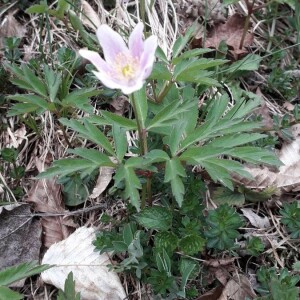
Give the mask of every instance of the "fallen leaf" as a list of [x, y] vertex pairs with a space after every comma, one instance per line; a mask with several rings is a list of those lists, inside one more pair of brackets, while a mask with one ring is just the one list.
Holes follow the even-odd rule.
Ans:
[[26, 32], [26, 27], [18, 22], [14, 16], [14, 15], [17, 11], [10, 12], [12, 13], [7, 14], [3, 20], [0, 25], [0, 48], [1, 50], [4, 46], [4, 39], [7, 37], [20, 37], [20, 38], [24, 37], [24, 36]]
[[242, 211], [244, 216], [250, 221], [251, 225], [257, 228], [262, 229], [270, 228], [271, 226], [269, 220], [267, 216], [263, 217], [261, 217], [254, 212], [251, 208], [244, 208], [240, 210]]
[[229, 280], [224, 289], [221, 295], [218, 299], [219, 300], [229, 300], [227, 299], [234, 300], [240, 300], [249, 298], [248, 299], [250, 300], [255, 298], [253, 297], [257, 297], [251, 286], [250, 282], [247, 277], [243, 275], [239, 275], [239, 276], [235, 275], [231, 280]]
[[98, 14], [87, 1], [83, 0], [81, 1], [82, 9], [82, 23], [92, 29], [96, 29], [100, 27], [101, 23], [101, 21], [98, 15]]
[[219, 24], [215, 26], [213, 30], [209, 33], [205, 43], [204, 47], [209, 48], [209, 47], [218, 49], [221, 41], [225, 41], [229, 48], [231, 52], [235, 57], [240, 54], [247, 53], [246, 47], [252, 45], [254, 38], [253, 34], [248, 32], [247, 33], [244, 40], [243, 46], [240, 50], [240, 43], [242, 38], [246, 17], [239, 14], [234, 14], [227, 20], [225, 24]]
[[[4, 268], [26, 262], [29, 262], [35, 260], [39, 260], [41, 241], [42, 228], [39, 220], [33, 218], [29, 204], [15, 204], [13, 205], [7, 205], [0, 208], [0, 270]], [[25, 279], [12, 285], [20, 287], [23, 286]]]
[[128, 109], [129, 105], [128, 99], [127, 97], [122, 95], [115, 98], [110, 102], [110, 105], [113, 107], [112, 112], [118, 115], [123, 116], [125, 112]]
[[55, 286], [63, 290], [65, 280], [70, 272], [73, 272], [73, 276], [75, 281], [75, 291], [81, 293], [81, 299], [92, 300], [90, 299], [107, 300], [117, 300], [126, 298], [126, 294], [122, 286], [118, 275], [113, 271], [109, 271], [106, 265], [111, 264], [110, 258], [106, 253], [100, 254], [92, 244], [96, 237], [94, 228], [80, 227], [65, 240], [51, 246], [45, 254], [41, 264], [53, 264], [57, 266], [46, 271], [41, 274], [42, 280], [47, 283]]
[[96, 198], [102, 194], [105, 190], [109, 184], [111, 180], [115, 169], [110, 167], [100, 167], [99, 171], [99, 175], [95, 186], [91, 195], [90, 194], [90, 198]]
[[[67, 212], [64, 207], [61, 190], [61, 186], [56, 183], [55, 179], [42, 179], [35, 182], [32, 187], [28, 193], [28, 196], [25, 201], [33, 204], [33, 207], [36, 212], [46, 213], [44, 214], [46, 215], [41, 217], [41, 221], [43, 229], [43, 243], [45, 247], [49, 248], [52, 244], [65, 239], [73, 232], [76, 227], [76, 225], [70, 216], [66, 217], [62, 215]], [[36, 166], [40, 172], [43, 170], [43, 166], [40, 160], [37, 157], [36, 162]], [[63, 214], [60, 216], [47, 216], [47, 213], [51, 215], [52, 214]]]
[[221, 295], [223, 290], [223, 287], [224, 286], [220, 285], [215, 288], [209, 291], [202, 295], [198, 298], [195, 299], [197, 300], [218, 300], [220, 296]]
[[8, 148], [10, 148], [12, 147], [17, 149], [22, 142], [28, 138], [26, 136], [27, 132], [26, 128], [24, 124], [22, 124], [22, 125], [20, 128], [13, 132], [11, 130], [8, 126], [7, 131], [9, 138], [10, 136], [10, 141], [7, 145]]
[[218, 267], [232, 264], [237, 258], [233, 257], [229, 257], [231, 258], [215, 259], [211, 259], [203, 262], [203, 264], [207, 266], [216, 268]]

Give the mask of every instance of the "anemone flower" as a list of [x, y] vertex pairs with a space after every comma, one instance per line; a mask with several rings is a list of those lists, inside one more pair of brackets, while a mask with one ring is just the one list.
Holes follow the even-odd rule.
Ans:
[[142, 88], [146, 78], [150, 76], [155, 58], [155, 53], [157, 46], [157, 40], [156, 36], [151, 36], [144, 41], [143, 40], [143, 23], [138, 23], [130, 35], [128, 45], [127, 47], [122, 37], [116, 32], [106, 25], [101, 25], [98, 29], [96, 34], [100, 44], [102, 47], [105, 59], [102, 59], [97, 52], [81, 49], [79, 52], [80, 55], [88, 60], [96, 67], [97, 71], [93, 71], [97, 78], [107, 87], [113, 89], [119, 89], [125, 94], [130, 94]]

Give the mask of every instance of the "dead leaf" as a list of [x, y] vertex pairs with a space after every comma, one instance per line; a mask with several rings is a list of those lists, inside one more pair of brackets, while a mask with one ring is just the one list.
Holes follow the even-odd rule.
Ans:
[[126, 298], [126, 294], [117, 275], [114, 271], [110, 271], [106, 266], [111, 263], [110, 258], [107, 253], [100, 254], [92, 244], [96, 237], [94, 228], [80, 227], [65, 240], [51, 246], [45, 254], [41, 264], [53, 264], [57, 266], [46, 271], [41, 274], [43, 281], [63, 290], [65, 281], [69, 272], [73, 272], [73, 276], [75, 281], [75, 287], [76, 291], [81, 293], [81, 299], [84, 300], [96, 299], [101, 300], [118, 300]]
[[226, 285], [221, 295], [218, 299], [219, 300], [229, 300], [227, 299], [234, 300], [240, 300], [248, 298], [253, 300], [255, 296], [256, 298], [256, 295], [254, 291], [251, 286], [250, 282], [247, 277], [243, 275], [239, 275], [239, 276], [235, 275]]
[[26, 128], [24, 124], [22, 124], [20, 128], [13, 132], [11, 130], [8, 126], [7, 131], [8, 135], [10, 138], [10, 140], [8, 144], [7, 145], [8, 149], [12, 147], [17, 149], [22, 143], [22, 142], [28, 138], [26, 136], [27, 132]]
[[[0, 214], [0, 270], [20, 263], [29, 262], [35, 260], [39, 260], [41, 241], [42, 228], [39, 220], [33, 218], [29, 204], [17, 204], [15, 205], [9, 205], [1, 207]], [[13, 285], [19, 287], [23, 286], [25, 279]]]
[[242, 38], [245, 21], [246, 17], [239, 14], [234, 14], [229, 18], [225, 24], [220, 24], [214, 27], [214, 28], [208, 35], [208, 37], [205, 42], [205, 47], [209, 47], [218, 49], [220, 43], [223, 41], [227, 44], [231, 51], [235, 56], [245, 53], [247, 53], [246, 47], [252, 45], [254, 38], [253, 34], [248, 32], [245, 37], [242, 50], [240, 47], [240, 43]]
[[216, 268], [218, 267], [232, 264], [237, 258], [233, 257], [229, 257], [231, 258], [215, 259], [211, 259], [203, 262], [203, 264], [207, 266]]
[[[76, 226], [71, 217], [59, 216], [47, 216], [47, 213], [52, 214], [59, 213], [63, 214], [67, 212], [64, 208], [64, 204], [62, 198], [61, 190], [61, 186], [56, 183], [55, 179], [42, 179], [35, 182], [29, 192], [27, 197], [26, 202], [33, 203], [34, 209], [37, 212], [41, 212], [46, 214], [41, 219], [43, 230], [43, 243], [45, 247], [49, 248], [52, 244], [60, 241], [68, 237], [74, 230]], [[36, 165], [40, 172], [42, 170], [41, 163], [37, 158]]]
[[94, 30], [100, 27], [101, 23], [102, 23], [98, 15], [98, 14], [87, 1], [83, 0], [81, 0], [82, 10], [82, 23], [87, 26]]
[[26, 32], [26, 27], [18, 22], [15, 18], [14, 15], [17, 11], [12, 11], [14, 12], [9, 13], [3, 20], [0, 25], [0, 49], [4, 47], [4, 39], [7, 37], [20, 37], [20, 38], [24, 37], [24, 36]]
[[113, 109], [112, 108], [112, 112], [118, 115], [123, 116], [126, 110], [127, 112], [129, 105], [128, 98], [125, 96], [121, 95], [113, 99], [110, 103]]
[[262, 229], [266, 229], [271, 227], [271, 225], [267, 216], [263, 217], [261, 217], [254, 212], [251, 208], [244, 208], [240, 210], [242, 211], [244, 216], [250, 221], [251, 225], [257, 228]]
[[218, 300], [220, 296], [221, 295], [223, 290], [223, 286], [221, 285], [220, 285], [215, 288], [209, 291], [202, 295], [198, 298], [195, 300]]
[[90, 194], [90, 198], [96, 198], [102, 194], [105, 190], [109, 184], [111, 180], [115, 169], [111, 167], [100, 167], [99, 174], [96, 184], [91, 195]]

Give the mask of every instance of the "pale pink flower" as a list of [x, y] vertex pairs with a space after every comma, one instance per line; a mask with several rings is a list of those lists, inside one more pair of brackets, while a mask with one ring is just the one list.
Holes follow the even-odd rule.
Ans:
[[130, 94], [142, 88], [146, 78], [151, 74], [155, 58], [155, 53], [157, 46], [157, 40], [156, 36], [151, 36], [144, 41], [143, 40], [143, 23], [138, 23], [132, 32], [129, 38], [128, 47], [126, 45], [122, 37], [116, 32], [106, 25], [101, 25], [97, 31], [97, 36], [100, 44], [103, 50], [105, 60], [103, 60], [97, 52], [81, 49], [79, 52], [80, 55], [88, 60], [96, 67], [97, 71], [93, 71], [99, 80], [107, 87], [113, 89], [120, 89], [125, 94]]

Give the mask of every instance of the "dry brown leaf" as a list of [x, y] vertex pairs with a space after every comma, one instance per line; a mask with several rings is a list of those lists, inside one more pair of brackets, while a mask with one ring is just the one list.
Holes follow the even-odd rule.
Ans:
[[207, 261], [204, 261], [203, 264], [207, 266], [216, 268], [218, 267], [232, 264], [236, 259], [235, 257], [229, 257], [231, 258], [215, 259], [211, 259]]
[[[17, 264], [35, 260], [39, 260], [42, 229], [40, 221], [34, 218], [33, 217], [28, 204], [23, 204], [21, 205], [17, 204], [15, 205], [9, 205], [1, 207], [0, 214], [0, 270], [6, 267], [9, 267]], [[25, 280], [20, 281], [12, 286], [23, 286]]]
[[14, 12], [9, 13], [3, 20], [0, 25], [0, 49], [4, 47], [4, 39], [7, 37], [20, 37], [20, 38], [24, 37], [24, 36], [26, 32], [26, 27], [18, 22], [15, 18], [14, 15], [17, 11], [12, 11]]
[[100, 27], [101, 23], [101, 21], [98, 15], [98, 14], [87, 1], [83, 0], [81, 1], [82, 9], [82, 23], [87, 26], [94, 30]]
[[96, 198], [102, 194], [105, 190], [109, 184], [111, 180], [115, 169], [111, 167], [100, 167], [99, 174], [96, 184], [91, 195], [90, 194], [90, 198]]
[[75, 282], [75, 287], [76, 291], [81, 293], [81, 300], [87, 300], [97, 299], [100, 300], [120, 300], [126, 298], [126, 294], [117, 275], [114, 271], [109, 271], [107, 265], [111, 263], [110, 258], [107, 253], [100, 254], [99, 251], [95, 251], [95, 246], [92, 244], [96, 237], [94, 228], [80, 227], [65, 240], [51, 246], [45, 254], [41, 264], [50, 264], [56, 266], [42, 273], [42, 278], [44, 282], [54, 285], [58, 288], [63, 289], [65, 281], [70, 271], [73, 275]]
[[20, 128], [13, 132], [11, 130], [8, 126], [7, 131], [7, 133], [9, 137], [9, 141], [6, 147], [11, 147], [18, 148], [24, 140], [28, 139], [27, 138], [26, 136], [27, 132], [26, 128], [24, 124], [22, 124]]
[[238, 275], [240, 276], [234, 276], [226, 285], [221, 295], [218, 299], [219, 300], [229, 300], [227, 299], [234, 300], [240, 300], [248, 298], [251, 299], [255, 299], [253, 298], [257, 296], [251, 286], [250, 282], [247, 277], [243, 275]]
[[215, 288], [209, 291], [202, 295], [198, 298], [195, 300], [218, 300], [220, 296], [221, 295], [223, 290], [223, 286], [221, 285], [220, 285]]
[[221, 41], [225, 41], [229, 48], [230, 48], [231, 52], [235, 57], [241, 54], [249, 52], [245, 48], [252, 45], [254, 37], [252, 33], [247, 32], [244, 41], [242, 50], [240, 48], [240, 44], [243, 33], [244, 26], [246, 17], [238, 14], [234, 14], [229, 18], [225, 24], [220, 24], [214, 27], [214, 29], [208, 35], [208, 37], [205, 42], [205, 47], [218, 48]]
[[[51, 214], [56, 213], [65, 213], [66, 211], [64, 208], [61, 191], [61, 186], [57, 184], [54, 179], [41, 179], [36, 182], [32, 187], [29, 192], [26, 201], [30, 203], [33, 203], [35, 211], [45, 213], [46, 215], [41, 218], [41, 221], [43, 229], [43, 243], [45, 247], [49, 248], [52, 244], [62, 240], [68, 237], [74, 230], [76, 226], [71, 217], [57, 216], [47, 216], [47, 212]], [[37, 164], [38, 168], [40, 168], [38, 162]]]
[[110, 103], [113, 109], [112, 108], [112, 112], [118, 115], [123, 116], [124, 114], [128, 109], [129, 105], [128, 98], [125, 96], [121, 95], [113, 99]]
[[251, 225], [257, 228], [262, 229], [266, 229], [271, 227], [271, 225], [267, 216], [263, 217], [261, 217], [254, 212], [251, 208], [244, 208], [240, 210], [242, 211], [244, 216], [250, 221]]

